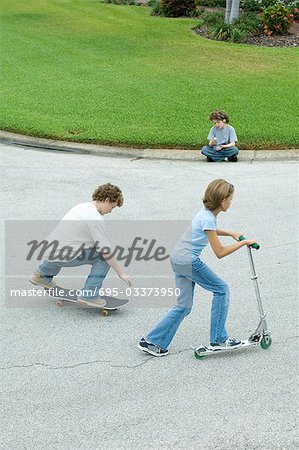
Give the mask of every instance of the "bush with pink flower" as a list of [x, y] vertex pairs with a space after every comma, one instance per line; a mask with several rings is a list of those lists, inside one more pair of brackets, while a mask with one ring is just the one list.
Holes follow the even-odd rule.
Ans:
[[290, 10], [294, 17], [294, 21], [297, 22], [299, 22], [299, 0], [292, 2], [290, 6]]
[[294, 22], [294, 16], [290, 10], [290, 9], [285, 7], [281, 4], [276, 4], [265, 9], [262, 15], [262, 19], [264, 27], [264, 33], [269, 36], [276, 34], [280, 35], [288, 33], [291, 26]]

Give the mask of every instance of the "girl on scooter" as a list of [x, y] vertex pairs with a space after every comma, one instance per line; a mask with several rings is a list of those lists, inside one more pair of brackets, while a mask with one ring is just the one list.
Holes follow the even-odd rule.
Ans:
[[[249, 246], [257, 242], [253, 239], [238, 240], [242, 233], [217, 229], [217, 217], [220, 212], [226, 212], [231, 204], [234, 192], [234, 186], [223, 179], [216, 179], [209, 184], [204, 195], [202, 208], [193, 219], [191, 225], [181, 238], [171, 254], [171, 263], [175, 276], [176, 285], [180, 293], [177, 299], [177, 303], [165, 316], [139, 343], [138, 348], [143, 351], [155, 356], [166, 356], [169, 352], [168, 347], [183, 320], [191, 311], [193, 303], [194, 289], [196, 283], [213, 294], [211, 312], [210, 335], [210, 349], [215, 350], [242, 345], [240, 340], [229, 337], [225, 326], [229, 304], [229, 289], [227, 283], [212, 271], [201, 259], [201, 253], [206, 246], [210, 244], [217, 258], [222, 258], [231, 254], [245, 245]], [[229, 236], [238, 242], [224, 247], [217, 236]]]

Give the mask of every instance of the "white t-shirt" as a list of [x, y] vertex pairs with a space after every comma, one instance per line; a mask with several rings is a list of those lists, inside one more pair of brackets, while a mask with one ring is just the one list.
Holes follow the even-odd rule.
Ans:
[[[82, 253], [80, 250], [91, 248], [96, 248], [98, 252], [104, 248], [109, 249], [110, 245], [106, 235], [105, 227], [105, 223], [102, 216], [98, 211], [95, 205], [91, 202], [77, 204], [70, 210], [66, 214], [59, 223], [55, 229], [51, 233], [48, 238], [48, 242], [58, 241], [58, 246], [55, 242], [55, 255], [63, 250], [64, 255], [68, 254], [68, 259], [74, 259]], [[52, 247], [49, 252], [47, 250], [47, 257], [51, 254]]]

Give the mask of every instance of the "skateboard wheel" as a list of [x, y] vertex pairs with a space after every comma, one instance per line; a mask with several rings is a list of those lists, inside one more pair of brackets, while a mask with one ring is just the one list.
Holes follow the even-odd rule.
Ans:
[[196, 359], [203, 359], [204, 357], [204, 356], [197, 353], [197, 351], [194, 351], [194, 355]]
[[270, 336], [263, 336], [263, 337], [260, 342], [260, 344], [263, 349], [267, 349], [271, 346], [272, 340]]
[[105, 316], [105, 317], [109, 315], [109, 312], [108, 311], [104, 309], [104, 310], [101, 311], [101, 315]]
[[59, 307], [63, 307], [64, 303], [62, 300], [58, 300], [56, 303], [57, 306]]

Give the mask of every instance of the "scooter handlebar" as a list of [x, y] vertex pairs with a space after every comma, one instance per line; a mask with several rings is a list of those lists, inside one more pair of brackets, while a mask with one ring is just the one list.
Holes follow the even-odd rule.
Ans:
[[[256, 243], [254, 244], [253, 244], [249, 247], [256, 249], [257, 251], [260, 247], [260, 245]], [[239, 241], [245, 240], [246, 239], [243, 235], [239, 237]]]

